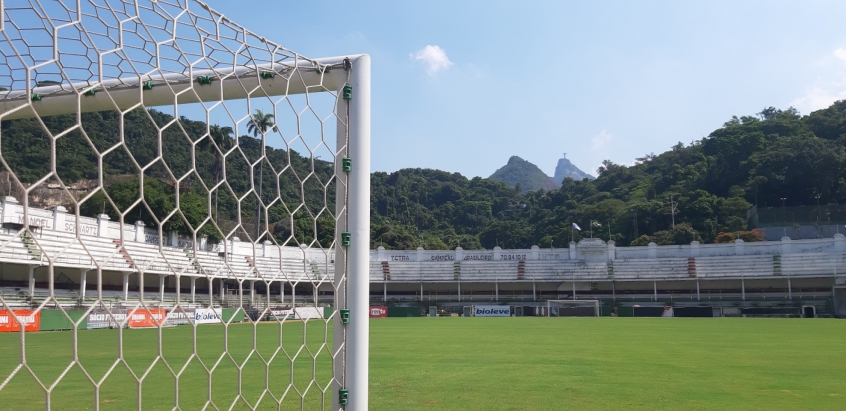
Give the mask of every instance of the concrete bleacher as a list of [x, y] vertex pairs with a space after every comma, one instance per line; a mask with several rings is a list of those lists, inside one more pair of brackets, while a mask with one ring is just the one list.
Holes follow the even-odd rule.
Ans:
[[546, 261], [526, 261], [525, 267], [524, 279], [530, 281], [560, 281], [576, 279], [581, 280], [587, 280], [608, 279], [607, 263], [590, 263], [582, 261], [558, 261], [548, 260]]
[[695, 258], [696, 274], [698, 278], [712, 279], [725, 278], [734, 278], [743, 277], [747, 278], [756, 277], [770, 277], [774, 275], [773, 264], [773, 257], [769, 255], [751, 255], [747, 256], [728, 256], [706, 257], [699, 257]]
[[688, 269], [688, 260], [685, 258], [657, 258], [655, 259], [618, 259], [613, 262], [613, 269], [609, 271], [609, 275], [613, 275], [614, 280], [637, 280], [646, 279], [650, 280], [659, 279], [683, 279], [692, 277]]
[[[456, 281], [453, 262], [434, 262], [422, 264], [416, 262], [400, 261], [389, 262], [390, 278], [390, 282], [449, 282]], [[370, 266], [370, 278], [371, 282], [385, 282], [382, 264], [376, 261], [371, 261]]]
[[460, 263], [460, 281], [473, 282], [513, 281], [518, 279], [518, 261], [501, 262], [487, 261], [464, 261]]
[[783, 276], [827, 276], [842, 275], [846, 274], [846, 255], [842, 254], [814, 253], [806, 254], [794, 254], [781, 256], [781, 271]]
[[40, 257], [32, 254], [24, 244], [19, 234], [13, 231], [4, 229], [0, 231], [0, 251], [4, 259], [24, 263], [32, 263], [34, 260], [40, 262]]
[[70, 233], [48, 230], [41, 230], [29, 240], [26, 235], [21, 237], [21, 242], [31, 241], [41, 253], [39, 261], [43, 262], [52, 261], [54, 265], [69, 267], [98, 267], [114, 270], [130, 270], [131, 266], [121, 254], [111, 239], [81, 235], [78, 239], [74, 234]]
[[28, 292], [16, 287], [0, 287], [0, 298], [6, 307], [7, 306], [13, 309], [23, 309], [31, 307], [31, 300]]
[[285, 259], [281, 260], [267, 257], [255, 257], [245, 256], [244, 260], [249, 268], [262, 278], [274, 280], [280, 280], [294, 283], [299, 282], [312, 282], [331, 281], [333, 272], [327, 272], [325, 265], [305, 259], [301, 260]]
[[172, 307], [179, 303], [187, 308], [208, 307], [211, 302], [207, 293], [195, 293], [193, 299], [189, 292], [176, 293], [172, 292], [161, 293], [157, 292], [145, 292], [142, 299], [141, 293], [136, 291], [125, 293], [120, 290], [101, 290], [100, 294], [95, 290], [86, 290], [85, 297], [81, 298], [80, 292], [76, 290], [70, 290], [57, 288], [53, 290], [52, 295], [48, 289], [40, 288], [35, 288], [30, 296], [30, 291], [17, 287], [0, 287], [0, 298], [10, 309], [29, 309], [39, 307], [43, 305], [48, 309], [62, 308], [67, 309], [76, 309], [94, 306], [103, 306], [111, 308], [133, 308], [143, 304], [149, 306]]
[[692, 279], [751, 278], [768, 278], [780, 276], [833, 276], [836, 272], [846, 276], [846, 258], [842, 255], [802, 254], [782, 257], [780, 272], [773, 268], [778, 264], [771, 255], [726, 256], [687, 258], [621, 259], [608, 263], [589, 263], [582, 261], [561, 260], [557, 261], [523, 261], [521, 274], [520, 261], [480, 261], [444, 262], [370, 261], [370, 282], [444, 282], [457, 281], [470, 282], [567, 281], [650, 280], [667, 281]]
[[[371, 251], [369, 277], [373, 283], [446, 283], [457, 282], [480, 283], [543, 283], [582, 282], [581, 287], [597, 288], [593, 283], [616, 281], [655, 281], [761, 279], [786, 277], [831, 279], [837, 275], [846, 276], [846, 237], [838, 234], [829, 239], [822, 239], [760, 243], [706, 244], [693, 243], [681, 246], [618, 247], [613, 243], [590, 238], [566, 249], [478, 250], [407, 250], [387, 251], [382, 248]], [[57, 223], [73, 216], [55, 213], [53, 225], [28, 226], [8, 222], [0, 231], [0, 262], [12, 265], [7, 283], [23, 283], [36, 267], [43, 282], [45, 266], [77, 268], [83, 272], [100, 268], [104, 274], [103, 285], [120, 286], [120, 277], [136, 273], [156, 275], [172, 289], [173, 276], [243, 281], [285, 282], [292, 284], [325, 284], [332, 281], [335, 272], [332, 250], [321, 250], [305, 246], [279, 246], [269, 242], [257, 244], [232, 238], [218, 245], [207, 244], [205, 239], [196, 239], [197, 245], [172, 233], [163, 233], [144, 228], [143, 224], [123, 225], [102, 219], [83, 218], [86, 227], [94, 227], [79, 234], [49, 228], [67, 226]], [[74, 272], [57, 270], [53, 280], [59, 288], [80, 289], [80, 281]], [[79, 303], [79, 295], [58, 295], [64, 291], [57, 291], [60, 305]], [[129, 300], [129, 295], [107, 293], [110, 298]], [[805, 281], [799, 285], [820, 288], [822, 283]], [[21, 305], [19, 296], [11, 292], [7, 299]], [[20, 207], [10, 205], [7, 211], [20, 214]], [[36, 295], [24, 297], [36, 302], [44, 296]], [[17, 221], [12, 213], [7, 221]]]

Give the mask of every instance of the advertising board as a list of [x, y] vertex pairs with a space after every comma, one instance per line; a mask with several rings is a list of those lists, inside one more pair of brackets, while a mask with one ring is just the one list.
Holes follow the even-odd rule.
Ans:
[[323, 307], [296, 307], [294, 310], [296, 319], [308, 319], [323, 318]]
[[289, 307], [285, 307], [278, 306], [269, 309], [269, 315], [274, 317], [277, 320], [281, 320], [286, 319], [294, 315], [293, 309]]
[[0, 310], [0, 332], [20, 332], [21, 326], [22, 324], [25, 332], [38, 331], [40, 328], [41, 311], [19, 310], [14, 310], [11, 312], [7, 310]]
[[203, 324], [222, 323], [222, 311], [219, 309], [199, 309], [199, 308], [195, 310], [194, 320], [196, 324]]
[[387, 317], [387, 313], [388, 311], [387, 306], [370, 306], [370, 318], [385, 318]]
[[476, 305], [473, 312], [474, 316], [481, 317], [507, 317], [511, 315], [511, 311], [510, 306], [496, 305]]
[[127, 322], [129, 327], [132, 328], [155, 327], [162, 323], [166, 320], [166, 309], [148, 308], [139, 308], [130, 313]]
[[87, 328], [90, 329], [115, 328], [122, 326], [125, 322], [127, 317], [127, 310], [123, 309], [113, 309], [109, 310], [103, 309], [93, 309], [87, 316]]
[[187, 325], [191, 324], [191, 320], [194, 319], [196, 308], [176, 308], [168, 311], [166, 321], [166, 325]]

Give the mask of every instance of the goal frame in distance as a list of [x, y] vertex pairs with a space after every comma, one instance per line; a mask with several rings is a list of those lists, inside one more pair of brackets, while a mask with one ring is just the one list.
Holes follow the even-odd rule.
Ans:
[[[599, 300], [548, 300], [547, 303], [546, 317], [562, 317], [561, 315], [553, 315], [553, 308], [564, 307], [594, 307], [594, 313], [593, 317], [600, 317], [600, 304]], [[566, 315], [564, 317], [571, 317], [573, 316]]]

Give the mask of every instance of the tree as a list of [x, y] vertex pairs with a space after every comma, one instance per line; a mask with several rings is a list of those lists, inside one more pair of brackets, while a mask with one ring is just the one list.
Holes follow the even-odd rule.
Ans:
[[[274, 119], [275, 115], [268, 113], [264, 113], [257, 108], [255, 114], [252, 116], [251, 121], [248, 125], [248, 132], [252, 133], [253, 137], [262, 141], [261, 155], [264, 156], [264, 136], [268, 130], [275, 128]], [[261, 203], [262, 191], [263, 169], [263, 159], [259, 164], [258, 193], [258, 197], [256, 215], [256, 240], [258, 240], [261, 233]]]
[[[223, 158], [221, 152], [228, 144], [231, 137], [234, 132], [232, 128], [227, 126], [221, 127], [218, 125], [209, 125], [209, 138], [201, 140], [200, 147], [212, 153], [214, 157], [214, 161], [212, 167], [215, 179], [215, 186], [220, 182], [223, 167]], [[215, 190], [215, 219], [218, 215], [218, 190]]]

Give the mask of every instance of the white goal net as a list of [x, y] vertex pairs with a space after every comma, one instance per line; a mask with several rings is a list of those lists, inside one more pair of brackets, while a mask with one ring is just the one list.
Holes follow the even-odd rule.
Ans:
[[196, 0], [0, 0], [0, 345], [0, 402], [17, 410], [158, 409], [276, 409], [365, 410], [367, 406], [368, 340], [369, 156], [370, 60], [366, 55], [310, 59], [255, 34]]
[[570, 317], [574, 316], [587, 317], [600, 317], [600, 305], [598, 300], [549, 300], [547, 303], [547, 316], [554, 317]]

